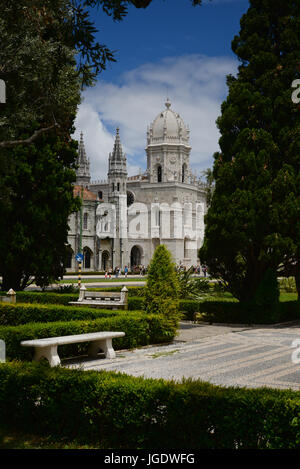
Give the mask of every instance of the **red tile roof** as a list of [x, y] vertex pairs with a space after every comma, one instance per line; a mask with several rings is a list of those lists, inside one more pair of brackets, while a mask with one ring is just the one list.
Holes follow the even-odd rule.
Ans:
[[82, 191], [83, 188], [83, 200], [97, 200], [97, 195], [89, 190], [83, 186], [77, 185], [75, 185], [73, 191], [74, 197], [78, 196], [81, 197]]

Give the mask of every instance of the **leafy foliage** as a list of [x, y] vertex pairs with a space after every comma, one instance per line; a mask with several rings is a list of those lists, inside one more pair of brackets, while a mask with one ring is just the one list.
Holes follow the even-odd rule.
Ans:
[[102, 448], [132, 449], [137, 447], [142, 449], [169, 448], [234, 449], [297, 449], [299, 445], [300, 424], [299, 419], [299, 394], [291, 390], [278, 390], [265, 388], [255, 389], [220, 387], [197, 380], [185, 380], [178, 383], [163, 380], [138, 378], [121, 373], [86, 371], [44, 366], [32, 363], [16, 363], [1, 364], [0, 371], [0, 423], [13, 430], [28, 431], [40, 435], [51, 435], [57, 438], [96, 444], [100, 442]]
[[145, 295], [145, 310], [147, 313], [162, 314], [166, 319], [166, 323], [172, 323], [176, 328], [178, 320], [178, 310], [179, 286], [174, 264], [171, 258], [171, 254], [164, 245], [160, 245], [156, 248], [150, 263], [148, 271], [147, 282], [144, 289]]
[[182, 270], [178, 271], [178, 278], [180, 294], [180, 299], [196, 298], [208, 292], [210, 288], [208, 280], [193, 277], [194, 269], [193, 265], [188, 270]]
[[300, 4], [291, 0], [250, 0], [249, 11], [241, 18], [241, 30], [232, 43], [232, 50], [239, 57], [240, 63], [237, 77], [229, 76], [227, 80], [229, 91], [227, 99], [222, 105], [222, 113], [217, 122], [221, 135], [219, 143], [221, 151], [215, 154], [214, 170], [215, 188], [210, 206], [205, 220], [206, 228], [204, 244], [200, 252], [201, 261], [207, 264], [212, 276], [222, 280], [232, 294], [241, 301], [257, 301], [256, 293], [269, 269], [276, 272], [280, 265], [292, 259], [296, 267], [299, 252], [300, 224], [300, 108], [291, 101], [291, 83], [300, 76]]
[[6, 163], [3, 168], [0, 164], [0, 178], [8, 198], [0, 199], [0, 218], [6, 221], [6, 229], [0, 231], [0, 246], [5, 255], [0, 258], [0, 272], [3, 278], [2, 289], [6, 291], [12, 287], [15, 291], [25, 288], [28, 282], [33, 278], [39, 286], [45, 286], [58, 277], [63, 276], [68, 232], [68, 215], [79, 208], [79, 200], [74, 198], [72, 184], [75, 178], [75, 173], [72, 167], [76, 158], [76, 143], [63, 142], [54, 135], [46, 139], [45, 134], [37, 143], [28, 147], [19, 146], [11, 150], [3, 150], [1, 155]]

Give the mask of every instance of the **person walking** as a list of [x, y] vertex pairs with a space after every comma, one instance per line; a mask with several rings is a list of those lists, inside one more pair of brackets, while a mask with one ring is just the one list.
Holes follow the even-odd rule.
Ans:
[[124, 269], [124, 274], [126, 279], [128, 274], [128, 269], [127, 264]]

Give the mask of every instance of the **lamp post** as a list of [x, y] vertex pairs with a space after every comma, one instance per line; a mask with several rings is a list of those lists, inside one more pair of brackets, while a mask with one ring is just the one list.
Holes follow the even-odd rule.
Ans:
[[[79, 254], [82, 255], [82, 225], [83, 219], [82, 221], [83, 215], [83, 187], [81, 187], [81, 198], [80, 217], [80, 226], [79, 245]], [[78, 287], [80, 290], [81, 284], [81, 276], [82, 260], [83, 260], [81, 255], [78, 264]]]

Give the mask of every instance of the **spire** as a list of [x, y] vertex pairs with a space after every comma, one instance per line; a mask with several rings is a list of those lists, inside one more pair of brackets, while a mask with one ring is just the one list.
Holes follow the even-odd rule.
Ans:
[[78, 154], [77, 161], [78, 169], [76, 170], [77, 180], [76, 182], [79, 184], [89, 184], [91, 179], [90, 174], [90, 162], [88, 157], [87, 159], [84, 143], [83, 137], [83, 133], [81, 131], [80, 136], [80, 140], [78, 148]]
[[119, 128], [117, 128], [116, 131], [116, 135], [113, 150], [113, 152], [109, 154], [109, 173], [119, 173], [119, 172], [128, 174], [127, 173], [126, 164], [126, 155], [123, 153], [122, 146], [119, 133]]
[[122, 160], [124, 157], [121, 142], [119, 132], [119, 128], [116, 129], [116, 134], [114, 146], [112, 156], [112, 160], [115, 161], [122, 161]]
[[119, 132], [119, 127], [116, 130], [116, 135], [113, 150], [113, 152], [109, 154], [108, 177], [110, 195], [114, 196], [113, 197], [126, 194], [127, 169], [126, 160], [126, 156], [123, 152]]

